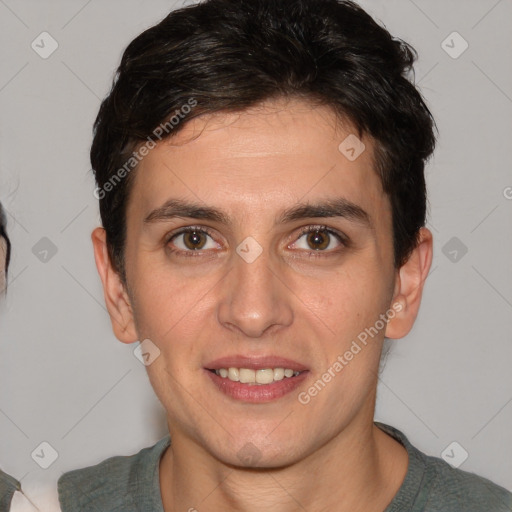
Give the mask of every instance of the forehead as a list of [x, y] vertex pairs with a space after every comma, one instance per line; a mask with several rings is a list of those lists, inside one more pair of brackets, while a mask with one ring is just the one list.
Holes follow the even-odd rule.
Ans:
[[[172, 197], [185, 198], [221, 207], [239, 218], [256, 214], [273, 213], [294, 203], [342, 196], [362, 206], [372, 216], [378, 217], [389, 206], [378, 176], [374, 170], [372, 141], [364, 136], [358, 145], [354, 128], [349, 123], [341, 122], [330, 108], [295, 100], [277, 100], [237, 113], [220, 113], [194, 119], [186, 123], [178, 134], [161, 142], [145, 156], [137, 169], [130, 201], [141, 215]], [[354, 146], [356, 151], [362, 150], [361, 142], [366, 147], [356, 159], [351, 158], [354, 152], [346, 153], [347, 146]]]

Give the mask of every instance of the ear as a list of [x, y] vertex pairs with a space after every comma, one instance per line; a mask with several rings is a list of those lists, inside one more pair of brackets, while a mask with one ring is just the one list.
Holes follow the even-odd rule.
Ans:
[[91, 235], [97, 269], [101, 279], [103, 287], [106, 306], [110, 316], [113, 330], [115, 335], [121, 342], [128, 343], [132, 343], [138, 340], [130, 300], [123, 283], [118, 273], [114, 270], [109, 257], [106, 241], [106, 232], [104, 228], [97, 227]]
[[419, 309], [424, 285], [430, 269], [432, 261], [433, 249], [433, 240], [432, 233], [426, 228], [421, 228], [419, 234], [419, 242], [407, 261], [399, 270], [396, 276], [394, 293], [392, 304], [396, 313], [394, 317], [389, 319], [386, 329], [385, 334], [387, 338], [397, 339], [406, 336], [412, 328], [417, 316]]

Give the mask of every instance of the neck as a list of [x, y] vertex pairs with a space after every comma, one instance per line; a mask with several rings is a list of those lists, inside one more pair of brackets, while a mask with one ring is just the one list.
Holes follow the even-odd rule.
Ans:
[[225, 464], [213, 457], [191, 440], [177, 435], [172, 435], [172, 443], [160, 460], [160, 485], [165, 512], [209, 510], [209, 512], [232, 511], [258, 512], [263, 508], [285, 512], [301, 510], [334, 510], [341, 512], [383, 511], [391, 501], [405, 478], [408, 462], [407, 452], [403, 446], [373, 424], [373, 415], [364, 423], [353, 421], [334, 438], [302, 460], [289, 466], [278, 468], [245, 469]]

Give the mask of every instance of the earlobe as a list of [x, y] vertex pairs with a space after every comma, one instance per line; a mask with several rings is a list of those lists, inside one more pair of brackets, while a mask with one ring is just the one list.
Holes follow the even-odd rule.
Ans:
[[125, 343], [133, 343], [138, 339], [135, 327], [132, 309], [129, 298], [124, 285], [119, 275], [114, 269], [111, 263], [106, 242], [106, 233], [104, 228], [99, 227], [94, 229], [91, 235], [97, 269], [102, 282], [106, 306], [111, 320], [113, 330], [116, 337], [121, 341]]
[[405, 264], [398, 270], [395, 283], [395, 289], [392, 304], [401, 304], [401, 308], [394, 308], [398, 311], [394, 317], [389, 319], [385, 335], [388, 338], [396, 339], [404, 337], [412, 328], [419, 310], [424, 285], [430, 269], [432, 261], [433, 247], [433, 240], [432, 233], [426, 228], [421, 228], [419, 235], [419, 243], [413, 251]]

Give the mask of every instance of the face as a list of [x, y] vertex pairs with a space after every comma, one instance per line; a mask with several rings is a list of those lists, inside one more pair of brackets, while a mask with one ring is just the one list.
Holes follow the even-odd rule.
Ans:
[[[341, 126], [330, 109], [298, 101], [279, 101], [237, 114], [220, 114], [190, 121], [176, 137], [158, 144], [138, 166], [127, 210], [126, 289], [118, 284], [110, 286], [123, 291], [118, 295], [111, 293], [109, 307], [117, 337], [126, 342], [149, 339], [159, 354], [147, 368], [152, 386], [166, 410], [172, 442], [186, 441], [228, 464], [276, 467], [303, 459], [352, 426], [372, 422], [378, 366], [385, 329], [379, 321], [400, 295], [400, 275], [394, 270], [391, 209], [373, 165], [372, 141], [364, 138], [365, 150], [354, 161], [337, 147], [353, 132], [349, 125]], [[361, 343], [361, 333], [377, 324], [379, 332]], [[240, 369], [239, 380], [259, 379], [261, 383], [236, 382], [237, 372], [228, 368]], [[102, 267], [100, 243], [96, 242], [98, 268]], [[105, 261], [99, 274], [105, 279], [109, 266]], [[293, 377], [282, 376], [282, 369], [294, 370]]]

